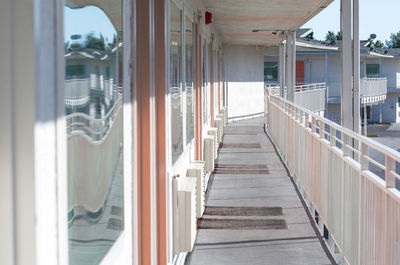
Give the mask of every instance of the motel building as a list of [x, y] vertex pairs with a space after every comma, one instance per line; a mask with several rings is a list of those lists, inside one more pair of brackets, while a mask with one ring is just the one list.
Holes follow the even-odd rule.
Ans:
[[[307, 91], [314, 94], [312, 102], [297, 102], [300, 104], [339, 124], [341, 123], [341, 95], [340, 40], [334, 42], [313, 40], [313, 30], [302, 28], [296, 31], [296, 92]], [[371, 49], [368, 45], [368, 41], [360, 41], [360, 94], [362, 123], [372, 122], [399, 123], [400, 119], [399, 99], [400, 95], [400, 49], [387, 48], [383, 49]], [[278, 47], [264, 47], [264, 82], [277, 93], [280, 80]], [[310, 107], [310, 103], [315, 104]]]
[[[359, 0], [341, 0], [341, 25], [342, 41], [331, 45], [310, 40], [310, 30], [299, 30], [302, 26], [330, 4], [333, 0], [257, 0], [1, 0], [0, 5], [0, 63], [2, 130], [1, 137], [0, 176], [0, 265], [156, 265], [295, 264], [400, 265], [400, 153], [363, 136], [361, 128], [362, 118], [399, 121], [400, 64], [398, 51], [373, 51], [364, 47], [359, 37]], [[377, 161], [372, 154], [379, 153], [382, 159]]]

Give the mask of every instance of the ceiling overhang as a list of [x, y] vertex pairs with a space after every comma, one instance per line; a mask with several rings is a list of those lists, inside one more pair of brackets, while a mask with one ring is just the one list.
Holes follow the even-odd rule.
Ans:
[[295, 31], [307, 22], [330, 4], [334, 0], [204, 0], [206, 11], [211, 12], [214, 19], [213, 23], [221, 36], [223, 44], [238, 45], [254, 45], [277, 46], [281, 41], [279, 32], [286, 31]]

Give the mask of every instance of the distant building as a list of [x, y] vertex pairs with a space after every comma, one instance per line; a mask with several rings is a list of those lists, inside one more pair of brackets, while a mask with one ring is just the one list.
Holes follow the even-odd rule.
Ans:
[[[361, 41], [361, 55], [360, 62], [361, 83], [360, 91], [362, 108], [366, 107], [367, 118], [369, 122], [386, 122], [395, 123], [400, 122], [400, 49], [370, 49], [367, 45], [368, 41]], [[296, 44], [297, 48], [296, 69], [296, 84], [321, 83], [326, 83], [327, 87], [327, 102], [325, 116], [339, 123], [341, 118], [341, 97], [340, 41], [331, 42], [321, 41], [317, 41], [312, 38], [313, 33], [311, 29], [298, 29]], [[264, 81], [267, 83], [279, 83], [279, 76], [277, 50], [273, 48], [269, 48], [265, 53], [264, 62]], [[363, 108], [360, 115], [364, 116], [364, 110]]]

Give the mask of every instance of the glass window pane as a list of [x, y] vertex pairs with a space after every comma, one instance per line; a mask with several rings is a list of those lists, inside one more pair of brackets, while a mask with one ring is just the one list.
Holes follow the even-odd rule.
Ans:
[[203, 72], [202, 70], [203, 76], [202, 97], [202, 101], [203, 107], [202, 105], [203, 113], [203, 122], [204, 124], [207, 123], [207, 48], [207, 44], [205, 39], [203, 39], [203, 55], [202, 53], [203, 59]]
[[170, 19], [170, 81], [171, 113], [171, 133], [172, 137], [171, 141], [172, 147], [172, 160], [173, 164], [183, 152], [183, 124], [182, 99], [181, 97], [182, 93], [181, 89], [182, 77], [181, 63], [182, 59], [182, 29], [181, 10], [177, 7], [175, 3], [171, 2]]
[[211, 58], [212, 48], [211, 43], [207, 43], [207, 65], [206, 69], [207, 73], [206, 78], [207, 76], [207, 91], [206, 89], [207, 97], [207, 106], [206, 104], [207, 112], [207, 123], [210, 121], [211, 117], [211, 65], [212, 63]]
[[264, 62], [264, 81], [269, 81], [267, 82], [276, 81], [274, 82], [278, 81], [278, 63], [276, 62]]
[[67, 128], [66, 132], [68, 156], [68, 202], [69, 244], [69, 265], [96, 265], [100, 263], [124, 229], [123, 180], [123, 138], [122, 97], [123, 73], [122, 0], [115, 0], [111, 9], [109, 5], [92, 6], [93, 1], [73, 1], [65, 0], [64, 5], [65, 81], [65, 105]]
[[367, 64], [366, 67], [367, 73], [367, 77], [370, 78], [378, 78], [380, 74], [380, 68], [379, 64]]
[[194, 76], [193, 78], [194, 72], [194, 33], [193, 35], [194, 29], [194, 24], [186, 17], [185, 29], [186, 34], [185, 38], [186, 46], [185, 44], [186, 54], [186, 74], [185, 78], [186, 84], [186, 144], [190, 143], [194, 137], [194, 109], [193, 98]]

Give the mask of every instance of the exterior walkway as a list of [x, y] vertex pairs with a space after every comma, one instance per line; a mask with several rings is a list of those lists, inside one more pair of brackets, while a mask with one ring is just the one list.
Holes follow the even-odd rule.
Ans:
[[332, 258], [328, 257], [321, 244], [320, 236], [312, 225], [301, 200], [285, 168], [263, 129], [264, 117], [230, 124], [226, 127], [224, 139], [220, 150], [215, 172], [212, 176], [207, 196], [207, 207], [203, 218], [198, 221], [199, 231], [193, 252], [188, 256], [186, 264], [195, 265], [220, 265], [249, 264], [288, 265], [292, 264], [315, 265], [335, 264]]

